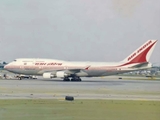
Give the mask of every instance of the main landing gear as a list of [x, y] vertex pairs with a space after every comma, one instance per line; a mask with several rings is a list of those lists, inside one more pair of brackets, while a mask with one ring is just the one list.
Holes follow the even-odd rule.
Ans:
[[71, 80], [69, 77], [66, 77], [62, 80], [65, 81], [81, 81], [81, 78], [76, 76], [72, 77], [71, 76]]

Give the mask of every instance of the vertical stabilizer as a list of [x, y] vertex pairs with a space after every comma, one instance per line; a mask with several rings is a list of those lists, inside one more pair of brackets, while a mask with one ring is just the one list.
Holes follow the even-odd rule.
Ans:
[[157, 40], [149, 40], [141, 46], [126, 58], [123, 60], [123, 62], [128, 63], [141, 63], [148, 62], [153, 51], [157, 42]]

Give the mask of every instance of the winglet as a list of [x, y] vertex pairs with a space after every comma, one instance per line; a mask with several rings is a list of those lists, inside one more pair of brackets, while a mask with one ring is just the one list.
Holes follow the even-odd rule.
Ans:
[[153, 51], [158, 40], [149, 40], [141, 46], [130, 55], [126, 58], [123, 60], [123, 62], [128, 63], [141, 63], [148, 62]]
[[88, 66], [84, 69], [87, 70], [88, 70], [90, 66]]

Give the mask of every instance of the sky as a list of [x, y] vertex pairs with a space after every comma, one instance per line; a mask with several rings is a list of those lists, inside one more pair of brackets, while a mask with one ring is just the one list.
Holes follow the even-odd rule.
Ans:
[[[0, 0], [0, 49], [1, 60], [9, 62], [16, 58], [46, 58], [79, 61], [101, 61], [105, 62], [120, 61], [129, 55], [136, 49], [149, 39], [160, 39], [160, 0]], [[159, 41], [151, 57], [150, 61], [153, 63], [160, 63], [160, 41]]]

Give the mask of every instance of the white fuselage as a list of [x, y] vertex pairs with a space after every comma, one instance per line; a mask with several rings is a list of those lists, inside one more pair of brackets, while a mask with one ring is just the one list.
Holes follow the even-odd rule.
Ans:
[[94, 77], [111, 75], [126, 72], [137, 70], [139, 69], [133, 68], [128, 68], [131, 66], [137, 64], [132, 64], [126, 65], [125, 66], [123, 62], [106, 63], [108, 62], [76, 62], [64, 61], [52, 59], [29, 59], [25, 58], [27, 59], [17, 59], [10, 63], [6, 66], [5, 67], [8, 71], [20, 74], [31, 75], [42, 75], [45, 73], [49, 73], [56, 74], [57, 71], [64, 71], [68, 74], [76, 74], [76, 76], [83, 77]]

